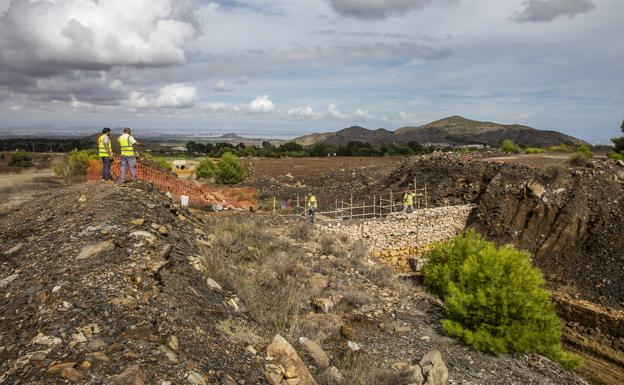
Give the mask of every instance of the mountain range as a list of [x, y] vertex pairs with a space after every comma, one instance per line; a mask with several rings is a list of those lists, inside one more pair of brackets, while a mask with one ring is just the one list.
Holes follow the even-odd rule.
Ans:
[[420, 126], [408, 126], [392, 131], [383, 128], [372, 130], [357, 126], [350, 127], [336, 132], [316, 133], [299, 137], [293, 140], [302, 145], [309, 146], [323, 142], [337, 146], [345, 145], [352, 141], [366, 142], [376, 146], [387, 143], [408, 143], [414, 141], [421, 144], [472, 145], [485, 145], [495, 147], [499, 147], [505, 139], [511, 139], [517, 144], [524, 147], [546, 147], [564, 143], [569, 144], [584, 144], [584, 141], [556, 131], [539, 130], [531, 127], [515, 124], [509, 125], [471, 120], [460, 116], [452, 116]]

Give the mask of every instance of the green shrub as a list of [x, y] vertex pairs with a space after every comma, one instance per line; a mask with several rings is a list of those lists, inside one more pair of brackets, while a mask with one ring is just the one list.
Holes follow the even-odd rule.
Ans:
[[574, 151], [574, 149], [573, 147], [566, 144], [559, 144], [559, 145], [547, 147], [547, 151], [549, 152], [553, 152], [570, 153]]
[[90, 160], [96, 160], [100, 159], [96, 150], [79, 150], [75, 149], [70, 152], [69, 156], [64, 157], [62, 160], [54, 164], [54, 170], [57, 175], [62, 177], [68, 183], [72, 177], [86, 175], [88, 166]]
[[202, 179], [216, 179], [217, 167], [214, 161], [209, 158], [204, 158], [195, 169], [195, 174], [197, 178]]
[[611, 139], [614, 144], [614, 152], [620, 154], [624, 154], [624, 135], [623, 137], [619, 137]]
[[616, 160], [624, 160], [624, 154], [616, 153], [612, 153], [607, 156], [610, 158]]
[[225, 152], [217, 163], [208, 158], [202, 160], [195, 170], [196, 176], [201, 179], [214, 179], [215, 183], [226, 184], [233, 184], [240, 183], [245, 178], [246, 174], [245, 170], [240, 161], [235, 155], [229, 152]]
[[589, 159], [590, 159], [586, 154], [579, 152], [573, 154], [568, 158], [568, 162], [571, 166], [580, 167], [585, 167], [589, 165]]
[[577, 152], [585, 156], [586, 158], [591, 159], [593, 156], [593, 154], [591, 150], [587, 145], [583, 144], [578, 148]]
[[146, 159], [152, 163], [153, 163], [159, 168], [166, 171], [172, 171], [172, 164], [164, 158], [148, 153], [147, 154], [146, 152], [142, 154]]
[[216, 179], [217, 183], [228, 184], [234, 184], [239, 183], [245, 178], [246, 174], [245, 170], [240, 161], [235, 155], [229, 152], [225, 152], [217, 164], [217, 170]]
[[561, 324], [548, 292], [543, 288], [544, 281], [540, 271], [531, 264], [530, 255], [509, 246], [496, 247], [493, 243], [487, 242], [473, 231], [469, 231], [429, 252], [429, 261], [423, 269], [425, 284], [430, 290], [443, 298], [445, 302], [445, 318], [442, 322], [443, 329], [447, 335], [461, 339], [475, 350], [498, 354], [514, 351], [523, 353], [536, 352], [546, 356], [571, 369], [578, 367], [581, 359], [564, 351], [561, 346]]
[[530, 147], [525, 150], [526, 154], [538, 154], [545, 153], [546, 151], [545, 149], [541, 148]]
[[521, 148], [510, 139], [505, 139], [502, 144], [501, 149], [503, 151], [506, 153], [519, 153], [521, 152]]
[[32, 161], [32, 157], [27, 153], [25, 151], [19, 150], [11, 154], [11, 158], [8, 163], [10, 166], [19, 167], [32, 167], [33, 165]]

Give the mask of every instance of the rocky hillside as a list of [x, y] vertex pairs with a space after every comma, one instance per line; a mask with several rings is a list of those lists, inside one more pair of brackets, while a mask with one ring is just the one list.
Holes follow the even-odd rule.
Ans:
[[423, 144], [429, 143], [438, 144], [459, 145], [478, 144], [499, 147], [505, 139], [511, 139], [518, 144], [525, 147], [545, 147], [563, 143], [572, 144], [581, 144], [585, 142], [570, 136], [554, 131], [544, 131], [521, 125], [508, 125], [470, 120], [459, 116], [454, 116], [416, 127], [411, 126], [400, 128], [394, 132], [383, 129], [371, 130], [360, 127], [351, 127], [333, 133], [313, 134], [294, 139], [299, 143], [307, 146], [323, 142], [329, 143], [333, 145], [345, 145], [352, 141], [359, 141], [379, 145], [385, 143], [407, 143], [413, 141]]
[[208, 213], [181, 209], [161, 193], [152, 190], [149, 185], [122, 188], [95, 182], [62, 188], [50, 196], [35, 200], [4, 217], [0, 225], [0, 384], [188, 384], [355, 385], [460, 384], [585, 384], [543, 357], [522, 354], [497, 357], [472, 352], [463, 345], [442, 335], [439, 325], [443, 306], [411, 281], [399, 280], [390, 267], [368, 255], [366, 248], [345, 238], [320, 234], [316, 229], [261, 215], [246, 213]]

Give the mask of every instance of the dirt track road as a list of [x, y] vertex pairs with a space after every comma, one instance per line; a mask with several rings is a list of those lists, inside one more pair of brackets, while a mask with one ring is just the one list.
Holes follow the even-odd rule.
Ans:
[[43, 194], [51, 188], [60, 185], [54, 180], [55, 176], [54, 171], [48, 170], [38, 172], [15, 174], [4, 174], [0, 175], [0, 216], [8, 213], [21, 204], [38, 195]]

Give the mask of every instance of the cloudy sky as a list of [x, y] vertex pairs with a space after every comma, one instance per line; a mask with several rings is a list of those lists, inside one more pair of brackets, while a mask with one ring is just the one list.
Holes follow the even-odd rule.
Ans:
[[48, 124], [59, 126], [128, 126], [148, 130], [256, 133], [260, 135], [283, 135], [338, 129], [356, 124], [371, 128], [417, 125], [452, 115], [504, 123], [517, 123], [557, 130], [592, 140], [607, 139], [617, 134], [624, 110], [624, 3], [620, 0], [117, 0], [0, 0], [0, 127]]

